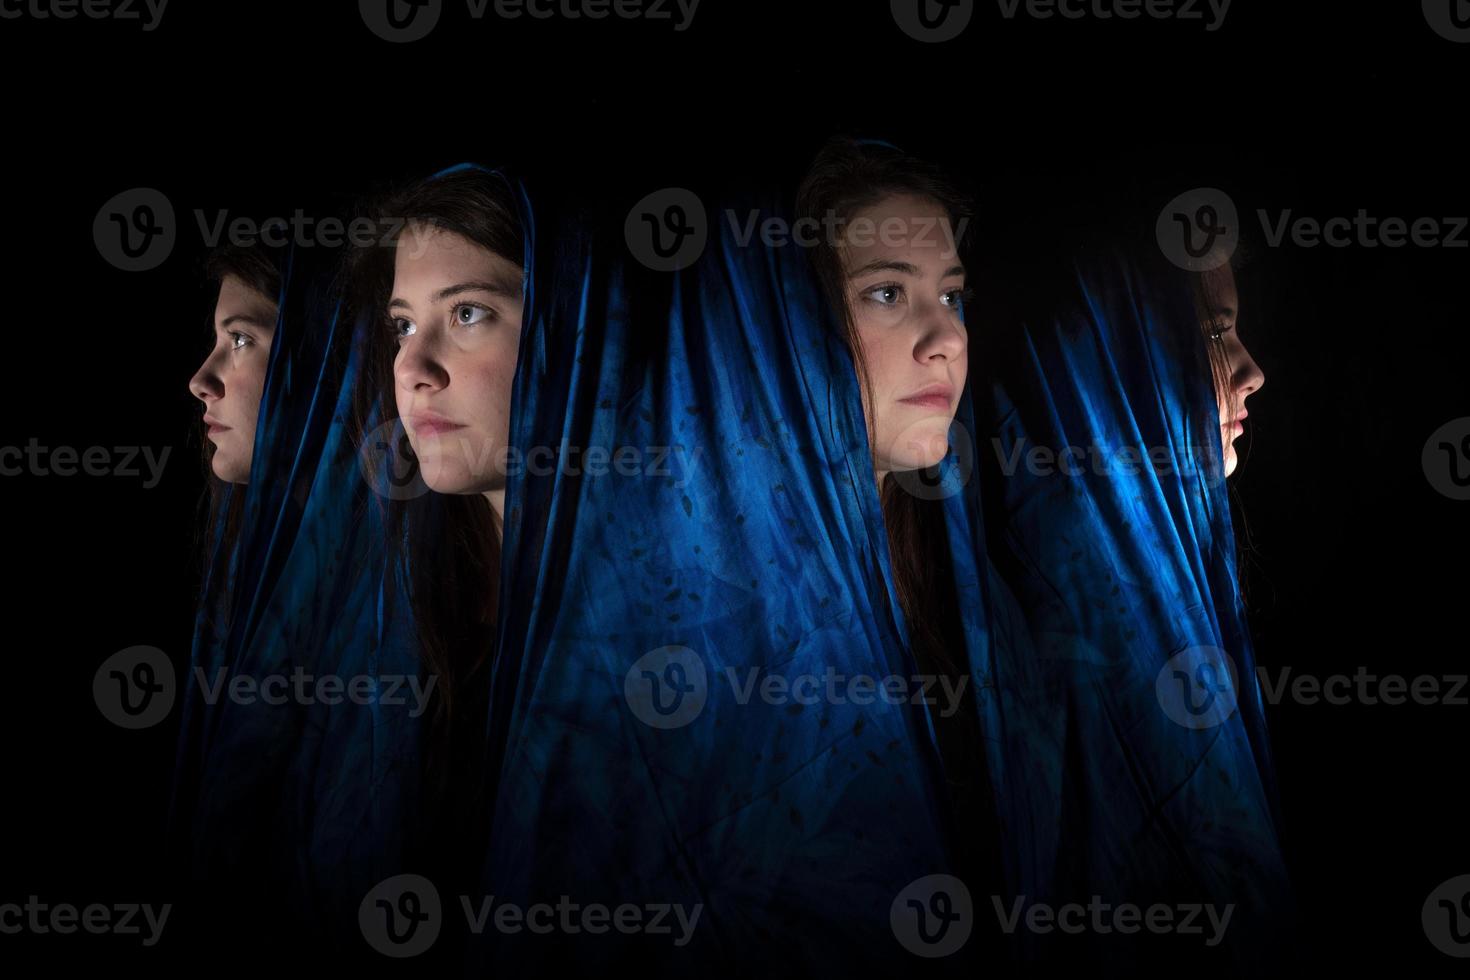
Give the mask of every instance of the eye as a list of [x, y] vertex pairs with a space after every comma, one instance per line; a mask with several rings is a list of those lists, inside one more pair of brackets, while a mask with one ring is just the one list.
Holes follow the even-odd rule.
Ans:
[[903, 287], [896, 284], [882, 284], [863, 291], [862, 295], [867, 301], [886, 306], [895, 306], [903, 294]]
[[388, 326], [391, 333], [395, 340], [399, 342], [416, 331], [416, 327], [409, 319], [398, 317], [390, 317], [388, 320]]
[[489, 308], [473, 304], [458, 304], [453, 311], [454, 320], [457, 325], [464, 326], [474, 325], [492, 317], [494, 313]]
[[1214, 342], [1223, 342], [1223, 336], [1231, 330], [1231, 326], [1227, 323], [1220, 321], [1215, 321], [1207, 325], [1207, 335], [1210, 340]]
[[954, 309], [959, 309], [963, 307], [965, 303], [971, 299], [973, 295], [972, 289], [964, 287], [959, 288], [947, 291], [943, 294], [942, 299], [947, 305]]
[[231, 339], [231, 350], [236, 351], [251, 345], [255, 342], [247, 335], [237, 331], [229, 331], [228, 335]]

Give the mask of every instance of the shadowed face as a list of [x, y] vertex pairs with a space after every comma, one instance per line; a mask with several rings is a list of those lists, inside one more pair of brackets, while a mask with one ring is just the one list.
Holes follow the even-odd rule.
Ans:
[[1224, 363], [1224, 378], [1215, 378], [1215, 390], [1226, 476], [1231, 475], [1239, 464], [1234, 442], [1244, 434], [1245, 399], [1264, 385], [1264, 375], [1243, 344], [1237, 327], [1238, 297], [1235, 277], [1231, 264], [1227, 262], [1215, 269], [1201, 274], [1204, 294], [1209, 298], [1209, 311], [1202, 319], [1202, 328], [1215, 350], [1214, 359]]
[[396, 404], [426, 483], [435, 492], [457, 494], [484, 493], [499, 512], [505, 489], [505, 453], [509, 437], [509, 416], [522, 319], [522, 267], [454, 232], [412, 223], [401, 237], [396, 250], [393, 289], [388, 311], [399, 339], [394, 365]]
[[848, 301], [873, 394], [868, 425], [874, 440], [875, 469], [880, 483], [888, 472], [913, 470], [936, 465], [947, 453], [949, 431], [967, 375], [967, 333], [960, 308], [966, 273], [958, 259], [954, 235], [947, 214], [937, 201], [909, 194], [893, 194], [852, 215], [839, 250]]
[[243, 484], [249, 480], [259, 408], [277, 316], [275, 301], [252, 288], [231, 273], [223, 278], [214, 314], [215, 345], [189, 383], [190, 391], [204, 403], [204, 419], [214, 450], [211, 465], [215, 476], [228, 482]]

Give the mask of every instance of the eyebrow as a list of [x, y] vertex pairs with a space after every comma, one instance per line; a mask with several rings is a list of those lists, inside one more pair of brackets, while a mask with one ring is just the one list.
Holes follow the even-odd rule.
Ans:
[[[522, 286], [518, 280], [512, 284], [507, 278], [492, 281], [488, 280], [469, 281], [456, 284], [444, 288], [431, 295], [431, 303], [437, 304], [457, 295], [467, 292], [482, 291], [508, 299], [522, 299]], [[401, 298], [393, 298], [388, 305], [388, 309], [401, 308], [412, 308], [409, 302]]]
[[219, 323], [217, 329], [221, 331], [228, 330], [231, 325], [237, 322], [252, 326], [262, 330], [274, 330], [277, 315], [273, 314], [268, 318], [252, 312], [244, 312], [229, 316]]
[[[875, 271], [891, 271], [915, 277], [920, 275], [919, 268], [911, 263], [881, 259], [869, 263], [849, 273], [847, 278], [857, 278]], [[946, 278], [965, 275], [965, 270], [963, 266], [958, 264], [946, 270], [941, 278]]]

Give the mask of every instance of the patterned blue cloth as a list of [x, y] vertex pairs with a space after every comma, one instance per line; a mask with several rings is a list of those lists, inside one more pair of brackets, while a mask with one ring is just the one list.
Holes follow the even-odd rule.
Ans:
[[[539, 902], [606, 906], [673, 907], [699, 917], [687, 935], [610, 930], [605, 934], [487, 930], [475, 950], [476, 961], [502, 971], [626, 962], [648, 975], [686, 974], [693, 969], [774, 966], [795, 971], [900, 968], [920, 962], [897, 940], [891, 921], [905, 888], [952, 868], [937, 795], [938, 760], [927, 709], [905, 697], [862, 695], [862, 685], [916, 674], [895, 593], [853, 365], [831, 327], [804, 251], [739, 240], [730, 222], [713, 220], [702, 256], [678, 273], [651, 272], [628, 254], [622, 220], [565, 229], [539, 242], [527, 316], [536, 320], [521, 354], [510, 439], [522, 456], [549, 446], [561, 461], [512, 483], [507, 497], [506, 576], [490, 724], [491, 743], [501, 754], [483, 891], [520, 908]], [[974, 604], [966, 612], [983, 633], [985, 612]], [[783, 214], [779, 206], [757, 201], [766, 215]]]
[[1292, 933], [1295, 912], [1282, 854], [1276, 789], [1251, 641], [1245, 623], [1217, 418], [1204, 339], [1183, 274], [1118, 249], [1079, 253], [1036, 295], [1015, 300], [1016, 321], [991, 323], [981, 365], [991, 381], [974, 389], [984, 425], [979, 454], [990, 531], [990, 551], [1024, 610], [1036, 648], [1036, 672], [1025, 684], [1027, 701], [1048, 706], [1031, 757], [1043, 801], [1048, 778], [1059, 794], [1044, 805], [1048, 820], [1031, 828], [1018, 889], [1040, 902], [1154, 903], [1235, 906], [1217, 944], [1179, 934], [1028, 936], [1029, 955], [1106, 963], [1119, 974], [1168, 962], [1249, 972], [1279, 961]]
[[299, 247], [286, 259], [278, 320], [259, 412], [250, 482], [227, 490], [244, 496], [244, 520], [233, 544], [212, 528], [209, 574], [188, 673], [182, 680], [182, 718], [169, 834], [202, 901], [214, 902], [223, 915], [259, 914], [259, 924], [240, 927], [265, 939], [285, 939], [294, 926], [321, 942], [356, 941], [356, 906], [374, 881], [403, 868], [417, 792], [417, 730], [408, 678], [418, 679], [418, 656], [406, 623], [387, 623], [381, 510], [362, 470], [350, 420], [352, 389], [361, 371], [365, 323], [344, 320], [333, 285], [338, 254]]

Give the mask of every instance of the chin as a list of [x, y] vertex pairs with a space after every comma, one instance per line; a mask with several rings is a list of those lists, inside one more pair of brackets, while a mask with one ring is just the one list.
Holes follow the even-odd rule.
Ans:
[[420, 476], [426, 486], [433, 492], [450, 495], [466, 495], [486, 492], [491, 489], [484, 475], [475, 473], [463, 456], [456, 452], [444, 452], [431, 449], [425, 452], [415, 451], [418, 458]]
[[950, 421], [947, 417], [937, 416], [910, 426], [894, 441], [889, 456], [892, 470], [897, 471], [922, 469], [935, 466], [943, 460], [949, 451], [949, 435]]
[[217, 478], [225, 482], [239, 484], [244, 484], [248, 482], [249, 472], [249, 461], [242, 466], [228, 454], [216, 449], [211, 461], [211, 470]]
[[1222, 455], [1224, 476], [1228, 477], [1236, 470], [1238, 459], [1231, 437], [1227, 434], [1222, 439]]
[[887, 461], [886, 469], [892, 472], [916, 471], [937, 466], [946, 456], [948, 450], [947, 443], [938, 446], [922, 449], [910, 446], [903, 452], [891, 455]]
[[460, 494], [473, 492], [472, 482], [462, 461], [454, 457], [436, 453], [428, 453], [418, 455], [420, 476], [431, 491], [444, 494]]

